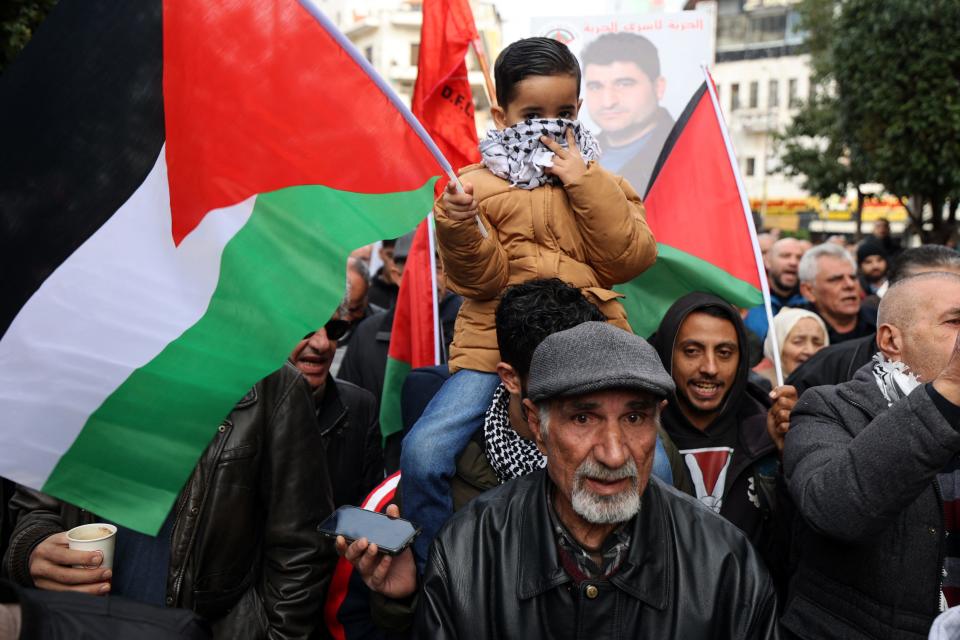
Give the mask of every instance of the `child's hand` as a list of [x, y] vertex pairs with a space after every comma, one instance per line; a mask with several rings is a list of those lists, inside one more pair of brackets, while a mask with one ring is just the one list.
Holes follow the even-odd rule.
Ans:
[[575, 140], [573, 131], [571, 127], [567, 127], [566, 134], [568, 148], [564, 149], [560, 144], [546, 136], [541, 136], [540, 141], [554, 152], [553, 166], [544, 168], [545, 173], [557, 176], [564, 185], [568, 185], [582, 176], [587, 170], [586, 164], [582, 156]]
[[446, 187], [442, 199], [443, 207], [447, 216], [453, 220], [458, 221], [466, 220], [478, 214], [478, 203], [473, 197], [473, 191], [472, 184], [468, 183], [463, 183], [463, 188], [465, 193], [459, 193], [454, 182], [450, 180]]

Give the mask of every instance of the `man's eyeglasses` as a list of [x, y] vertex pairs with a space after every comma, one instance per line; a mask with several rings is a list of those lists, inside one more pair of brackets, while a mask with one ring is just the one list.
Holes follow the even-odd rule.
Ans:
[[[351, 326], [348, 321], [339, 319], [331, 319], [324, 325], [324, 329], [329, 340], [338, 340], [344, 336]], [[310, 332], [304, 336], [304, 340], [308, 339], [316, 332]]]

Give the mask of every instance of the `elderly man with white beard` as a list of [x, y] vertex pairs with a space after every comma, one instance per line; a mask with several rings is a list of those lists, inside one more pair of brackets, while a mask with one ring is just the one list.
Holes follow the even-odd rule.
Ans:
[[547, 337], [534, 353], [524, 405], [537, 445], [546, 456], [548, 467], [485, 493], [454, 515], [435, 539], [419, 593], [414, 633], [419, 638], [581, 638], [636, 637], [717, 639], [776, 637], [776, 598], [770, 577], [750, 543], [735, 526], [650, 475], [660, 411], [675, 385], [652, 347], [643, 339], [602, 322], [588, 322]]

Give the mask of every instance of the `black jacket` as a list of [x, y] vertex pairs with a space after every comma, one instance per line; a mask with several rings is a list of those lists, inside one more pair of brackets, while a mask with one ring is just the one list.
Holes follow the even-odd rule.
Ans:
[[[375, 314], [365, 319], [354, 329], [348, 349], [337, 375], [339, 379], [345, 380], [373, 393], [378, 403], [383, 391], [385, 372], [392, 330], [395, 308], [388, 311]], [[440, 301], [439, 308], [443, 335], [444, 353], [448, 349], [453, 336], [456, 317], [463, 300], [460, 296], [449, 293]]]
[[[336, 557], [330, 542], [317, 533], [318, 526], [332, 511], [331, 489], [309, 388], [294, 366], [289, 363], [254, 386], [218, 428], [174, 506], [175, 512], [167, 586], [166, 605], [190, 609], [213, 621], [217, 638], [306, 638], [317, 623], [322, 600]], [[17, 519], [3, 567], [19, 585], [33, 586], [28, 567], [31, 550], [48, 536], [99, 519], [93, 514], [30, 489], [19, 488], [10, 505]]]
[[936, 476], [960, 450], [960, 435], [939, 410], [925, 387], [918, 387], [908, 397], [888, 408], [868, 365], [858, 371], [852, 381], [833, 387], [818, 387], [805, 392], [794, 409], [784, 451], [784, 467], [790, 491], [805, 524], [798, 537], [800, 555], [782, 620], [784, 627], [805, 640], [836, 638], [872, 638], [925, 639], [938, 610], [944, 536], [943, 505]]
[[[624, 177], [637, 192], [645, 197], [649, 184], [651, 176], [664, 144], [674, 125], [674, 120], [666, 109], [660, 106], [654, 116], [655, 125], [642, 149], [622, 167], [616, 172]], [[602, 151], [612, 146], [607, 136], [602, 131], [596, 136]], [[599, 164], [603, 165], [602, 156]]]
[[718, 445], [716, 433], [732, 431], [726, 438], [734, 451], [729, 461], [725, 478], [722, 503], [719, 513], [742, 529], [770, 561], [783, 550], [774, 548], [771, 520], [779, 500], [776, 485], [779, 465], [775, 447], [766, 430], [766, 416], [770, 399], [759, 387], [748, 381], [749, 371], [746, 330], [737, 310], [716, 296], [704, 293], [692, 293], [679, 298], [668, 310], [651, 340], [667, 370], [672, 373], [674, 345], [681, 325], [690, 314], [709, 308], [723, 314], [734, 325], [741, 350], [736, 375], [713, 422], [704, 431], [694, 427], [682, 412], [677, 394], [673, 394], [662, 416], [663, 426], [680, 451]]
[[350, 382], [372, 393], [378, 405], [381, 397], [384, 384], [385, 372], [394, 315], [394, 308], [388, 311], [377, 313], [361, 321], [353, 331], [348, 349], [337, 374], [338, 379]]
[[[856, 323], [854, 329], [844, 333], [837, 332], [827, 320], [821, 315], [828, 330], [830, 345], [836, 345], [865, 337], [869, 335], [876, 335], [877, 325], [877, 316], [878, 310], [876, 307], [872, 307], [861, 304]], [[819, 314], [815, 304], [809, 302], [806, 304], [795, 307], [803, 309]]]
[[383, 279], [384, 273], [384, 267], [381, 267], [371, 279], [370, 285], [368, 289], [368, 298], [369, 302], [383, 309], [392, 309], [395, 304], [399, 290], [397, 285]]
[[876, 344], [876, 332], [866, 336], [826, 347], [818, 352], [793, 372], [784, 383], [796, 387], [798, 396], [811, 387], [824, 385], [836, 385], [852, 380], [857, 370], [870, 361], [878, 351]]
[[326, 452], [327, 465], [333, 490], [334, 508], [346, 505], [360, 505], [363, 500], [383, 479], [383, 457], [380, 428], [376, 400], [371, 393], [351, 383], [329, 377], [319, 397], [314, 393], [317, 419]]
[[10, 583], [0, 580], [0, 604], [18, 604], [21, 612], [21, 625], [20, 640], [124, 640], [131, 637], [137, 640], [203, 640], [211, 637], [209, 628], [189, 610], [160, 608], [116, 597], [108, 598], [79, 593], [46, 591], [18, 588]]
[[747, 539], [734, 526], [652, 477], [643, 495], [642, 509], [632, 522], [632, 542], [627, 559], [611, 579], [586, 581], [577, 586], [561, 567], [547, 504], [551, 484], [545, 471], [538, 471], [483, 494], [454, 515], [438, 535], [432, 547], [417, 609], [414, 636], [430, 640], [510, 638], [638, 638], [718, 640], [777, 637], [775, 614], [776, 600], [770, 577]]

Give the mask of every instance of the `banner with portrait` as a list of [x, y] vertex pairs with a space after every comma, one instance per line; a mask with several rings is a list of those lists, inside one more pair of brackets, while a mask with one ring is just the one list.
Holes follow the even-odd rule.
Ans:
[[651, 172], [673, 124], [704, 80], [701, 65], [711, 65], [714, 52], [714, 19], [712, 14], [700, 11], [683, 11], [672, 13], [629, 14], [568, 17], [539, 17], [531, 19], [531, 35], [552, 37], [567, 44], [580, 61], [582, 73], [581, 94], [583, 101], [579, 118], [597, 136], [602, 152], [600, 164], [609, 170], [626, 177], [641, 196], [646, 192]]

